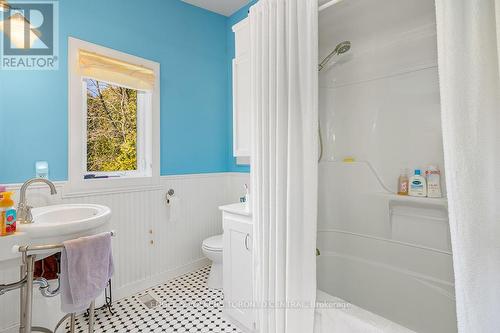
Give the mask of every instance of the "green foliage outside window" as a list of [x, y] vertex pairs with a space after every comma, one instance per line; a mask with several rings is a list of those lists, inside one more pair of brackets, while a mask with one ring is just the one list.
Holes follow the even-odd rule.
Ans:
[[128, 171], [137, 170], [137, 91], [91, 79], [86, 79], [87, 87], [87, 171]]

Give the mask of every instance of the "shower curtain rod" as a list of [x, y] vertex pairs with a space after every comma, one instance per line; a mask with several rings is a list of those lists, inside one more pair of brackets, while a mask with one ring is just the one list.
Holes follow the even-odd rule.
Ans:
[[[320, 12], [330, 7], [331, 6], [336, 4], [344, 0], [331, 0], [323, 4], [318, 6], [318, 11]], [[250, 13], [250, 10], [248, 10], [248, 13]]]
[[318, 9], [320, 12], [330, 7], [331, 6], [336, 4], [344, 0], [331, 0], [319, 6], [319, 9]]

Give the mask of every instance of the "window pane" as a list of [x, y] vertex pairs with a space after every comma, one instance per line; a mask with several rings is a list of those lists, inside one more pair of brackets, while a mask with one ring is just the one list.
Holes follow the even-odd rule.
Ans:
[[87, 90], [87, 170], [97, 172], [122, 171], [130, 171], [137, 170], [137, 91], [104, 82], [86, 78]]

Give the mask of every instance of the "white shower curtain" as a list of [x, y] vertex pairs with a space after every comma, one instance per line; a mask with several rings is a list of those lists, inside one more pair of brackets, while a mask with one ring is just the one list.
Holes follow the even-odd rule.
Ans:
[[315, 294], [316, 290], [316, 261], [315, 256], [317, 204], [317, 130], [318, 126], [317, 93], [317, 19], [318, 13], [317, 0], [260, 0], [250, 11], [251, 38], [252, 122], [252, 180], [254, 228], [254, 293], [257, 306], [259, 333], [305, 333], [313, 331]]
[[500, 0], [436, 0], [439, 66], [446, 176], [448, 192], [450, 226], [453, 254], [458, 325], [459, 332], [481, 333], [500, 332], [500, 77], [499, 72]]

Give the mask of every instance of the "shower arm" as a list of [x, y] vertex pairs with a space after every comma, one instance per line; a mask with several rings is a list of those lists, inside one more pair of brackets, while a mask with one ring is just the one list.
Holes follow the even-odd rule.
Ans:
[[334, 56], [338, 54], [338, 51], [336, 47], [328, 56], [324, 58], [324, 60], [320, 63], [318, 67], [318, 71], [321, 71], [324, 67]]

